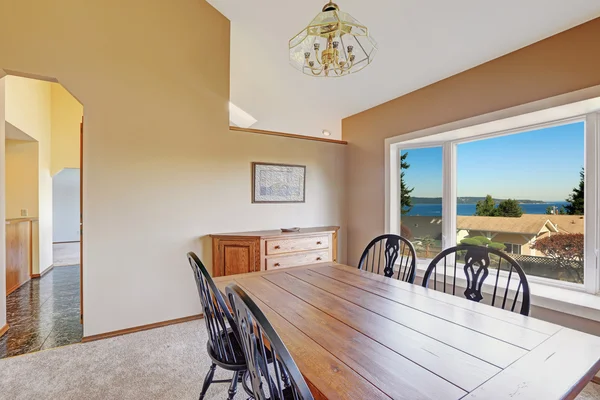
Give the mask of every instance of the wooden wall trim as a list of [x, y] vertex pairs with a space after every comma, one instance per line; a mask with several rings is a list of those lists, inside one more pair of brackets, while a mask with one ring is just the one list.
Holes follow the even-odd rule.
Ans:
[[204, 318], [202, 314], [196, 315], [149, 324], [115, 331], [108, 332], [100, 334], [88, 336], [84, 336], [82, 339], [82, 342], [89, 342], [109, 338], [123, 335], [152, 329], [187, 322], [196, 320]]
[[54, 267], [54, 265], [52, 265], [46, 269], [41, 273], [35, 274], [31, 274], [31, 278], [40, 278], [42, 277], [51, 271]]
[[10, 325], [6, 324], [1, 328], [0, 329], [0, 337], [1, 337], [8, 331], [9, 327], [9, 326]]
[[285, 137], [289, 138], [307, 140], [323, 142], [345, 145], [349, 144], [347, 141], [332, 139], [317, 137], [294, 134], [272, 131], [263, 130], [247, 128], [243, 128], [232, 126], [228, 127], [231, 131], [235, 131], [251, 133], [262, 134], [268, 135]]

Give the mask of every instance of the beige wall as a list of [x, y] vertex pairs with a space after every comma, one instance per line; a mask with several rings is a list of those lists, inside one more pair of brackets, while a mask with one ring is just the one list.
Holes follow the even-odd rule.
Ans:
[[[476, 116], [582, 89], [600, 84], [600, 52], [590, 50], [600, 48], [600, 18], [517, 51], [343, 120], [343, 139], [349, 141], [346, 168], [347, 225], [348, 231], [348, 259], [351, 264], [357, 263], [361, 251], [368, 240], [384, 231], [384, 139], [390, 137]], [[549, 314], [556, 318], [555, 322], [573, 325], [572, 319], [564, 319], [547, 309], [540, 317], [550, 319]], [[589, 331], [600, 332], [598, 323], [580, 319], [581, 324]]]
[[52, 177], [65, 168], [79, 168], [80, 164], [80, 125], [83, 114], [83, 106], [63, 87], [59, 84], [54, 83], [51, 86], [51, 173]]
[[6, 218], [17, 218], [21, 217], [21, 209], [27, 209], [29, 216], [38, 217], [38, 189], [38, 161], [39, 157], [38, 152], [39, 143], [34, 141], [6, 140], [5, 147], [6, 187], [5, 185], [6, 207]]
[[[37, 216], [38, 220], [33, 229], [33, 258], [32, 273], [41, 273], [52, 265], [53, 260], [52, 245], [52, 181], [50, 173], [51, 153], [51, 83], [37, 80], [13, 76], [6, 76], [6, 120], [38, 142], [38, 208], [30, 212], [32, 216]], [[7, 169], [7, 175], [14, 172]]]
[[[84, 335], [91, 335], [200, 313], [196, 287], [184, 253], [193, 249], [210, 265], [209, 241], [205, 237], [209, 233], [291, 226], [343, 224], [343, 169], [345, 148], [341, 146], [228, 131], [229, 71], [229, 21], [202, 0], [178, 0], [170, 2], [131, 0], [125, 4], [120, 0], [7, 2], [0, 16], [0, 37], [11, 38], [0, 42], [0, 68], [55, 78], [84, 104], [84, 254]], [[250, 201], [250, 161], [286, 162], [307, 165], [307, 203], [293, 205], [253, 205]], [[25, 24], [28, 28], [26, 35], [15, 35]]]
[[600, 18], [587, 23], [512, 53], [345, 119], [342, 123], [343, 139], [349, 141], [346, 172], [348, 223], [348, 256], [351, 263], [357, 263], [363, 245], [372, 237], [384, 231], [384, 139], [390, 137], [452, 122], [600, 84], [600, 52], [589, 50], [600, 47]]

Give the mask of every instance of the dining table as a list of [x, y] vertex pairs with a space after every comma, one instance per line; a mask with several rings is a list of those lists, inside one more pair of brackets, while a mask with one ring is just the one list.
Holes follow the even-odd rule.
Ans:
[[219, 277], [213, 280], [223, 294], [229, 284], [236, 283], [255, 301], [281, 338], [308, 384], [315, 399], [406, 399], [410, 400], [429, 399], [441, 400], [460, 399], [526, 399], [537, 400], [574, 399], [600, 369], [600, 337], [588, 334], [538, 319], [475, 302], [338, 263], [326, 262], [318, 264]]

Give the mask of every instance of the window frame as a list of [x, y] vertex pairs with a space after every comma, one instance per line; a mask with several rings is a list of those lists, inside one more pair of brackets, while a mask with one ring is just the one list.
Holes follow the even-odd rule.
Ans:
[[[505, 250], [506, 253], [510, 255], [510, 254], [514, 254], [521, 255], [522, 249], [522, 245], [508, 242], [504, 243], [502, 243], [506, 246], [509, 245], [511, 251], [508, 251], [508, 246]], [[518, 253], [514, 253], [513, 251], [515, 248], [515, 246], [518, 246], [519, 251]]]
[[[456, 245], [457, 200], [456, 195], [457, 173], [456, 168], [457, 148], [459, 144], [517, 134], [539, 129], [579, 122], [584, 122], [584, 167], [585, 171], [584, 254], [584, 284], [579, 284], [532, 276], [527, 276], [530, 282], [599, 294], [600, 290], [600, 274], [598, 270], [598, 261], [600, 230], [600, 223], [598, 209], [600, 194], [599, 174], [600, 140], [598, 136], [600, 132], [600, 106], [592, 112], [578, 113], [574, 111], [574, 115], [555, 119], [546, 118], [542, 121], [498, 130], [499, 124], [494, 125], [495, 120], [479, 125], [467, 125], [457, 130], [468, 131], [463, 137], [435, 140], [421, 131], [386, 139], [386, 167], [385, 225], [388, 232], [399, 233], [401, 224], [400, 201], [400, 155], [403, 150], [436, 147], [442, 147], [442, 248], [445, 249]], [[439, 127], [423, 131], [434, 130], [435, 135], [443, 136], [456, 130]], [[419, 260], [425, 269], [427, 260]], [[516, 114], [515, 118], [528, 116], [524, 114]], [[467, 134], [470, 128], [474, 134]], [[491, 126], [487, 131], [485, 125]]]

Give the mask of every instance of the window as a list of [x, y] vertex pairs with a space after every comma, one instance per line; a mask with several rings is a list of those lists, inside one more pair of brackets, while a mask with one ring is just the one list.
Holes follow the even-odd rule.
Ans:
[[578, 284], [584, 284], [583, 240], [584, 232], [584, 192], [584, 166], [585, 122], [579, 121], [566, 124], [553, 125], [480, 139], [467, 139], [456, 143], [457, 209], [457, 243], [486, 245], [509, 253], [524, 269], [528, 276], [535, 276]]
[[400, 194], [401, 235], [409, 239], [414, 244], [418, 259], [431, 259], [442, 250], [442, 147], [423, 148], [404, 149], [399, 152], [400, 180], [399, 186]]
[[[438, 251], [461, 243], [481, 245], [501, 249], [515, 258], [524, 269], [530, 281], [598, 293], [600, 285], [600, 276], [596, 269], [600, 232], [597, 202], [600, 198], [597, 165], [600, 160], [599, 113], [585, 113], [592, 109], [600, 110], [600, 97], [592, 103], [581, 102], [497, 120], [490, 119], [476, 126], [468, 121], [453, 123], [453, 130], [436, 127], [387, 139], [386, 221], [390, 231], [410, 230], [423, 269], [427, 264], [422, 260], [434, 257]], [[401, 200], [409, 192], [411, 210], [402, 210]], [[431, 229], [434, 241], [423, 240]], [[401, 168], [402, 156], [409, 166]], [[549, 116], [561, 116], [561, 120], [553, 121]]]
[[509, 243], [504, 243], [505, 249], [503, 250], [507, 253], [515, 255], [520, 255], [521, 253], [521, 245]]

